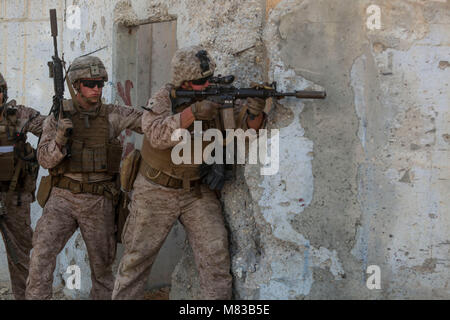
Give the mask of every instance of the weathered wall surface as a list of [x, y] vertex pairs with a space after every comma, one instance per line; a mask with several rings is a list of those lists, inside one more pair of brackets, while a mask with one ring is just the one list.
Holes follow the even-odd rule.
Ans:
[[[97, 53], [109, 70], [114, 70], [114, 29], [118, 22], [131, 26], [147, 22], [177, 20], [176, 40], [178, 47], [201, 43], [207, 47], [217, 60], [219, 74], [236, 74], [238, 85], [247, 85], [252, 81], [277, 81], [280, 90], [312, 88], [326, 90], [328, 95], [325, 101], [280, 100], [271, 110], [267, 128], [279, 130], [279, 173], [262, 177], [259, 165], [238, 166], [236, 181], [226, 185], [222, 198], [230, 242], [235, 299], [331, 299], [450, 298], [449, 280], [450, 176], [449, 162], [450, 154], [449, 75], [450, 2], [443, 0], [359, 0], [149, 1], [139, 0], [21, 1], [0, 1], [0, 70], [6, 77], [10, 87], [10, 96], [45, 113], [49, 111], [52, 91], [46, 64], [52, 52], [48, 22], [48, 8], [58, 8], [60, 23], [60, 46], [69, 62], [79, 55], [107, 46]], [[84, 243], [77, 232], [60, 255], [54, 285], [61, 285], [67, 265], [76, 263], [82, 267], [84, 281], [80, 292], [66, 294], [85, 299], [90, 286], [89, 271]], [[197, 298], [199, 294], [197, 275], [190, 248], [188, 243], [173, 275], [171, 298]], [[70, 4], [80, 7], [81, 29], [70, 29], [61, 14]], [[379, 265], [381, 272], [381, 290], [369, 290], [366, 286], [368, 265]], [[365, 11], [372, 4], [380, 7], [381, 29], [370, 30], [365, 24], [371, 14]], [[113, 74], [103, 94], [106, 102], [119, 101], [115, 87], [117, 75]], [[4, 248], [0, 247], [0, 281], [7, 281]], [[32, 212], [34, 224], [41, 213], [38, 205], [34, 203]]]
[[[328, 94], [326, 101], [305, 102], [284, 99], [271, 115], [269, 128], [280, 128], [280, 170], [276, 176], [259, 176], [259, 169], [247, 165], [235, 183], [226, 186], [224, 200], [225, 214], [230, 231], [235, 299], [329, 299], [448, 298], [450, 294], [448, 279], [449, 273], [448, 208], [449, 110], [448, 66], [449, 54], [449, 3], [440, 1], [260, 1], [260, 15], [267, 11], [267, 17], [254, 32], [254, 49], [247, 51], [249, 63], [259, 59], [261, 54], [268, 58], [267, 78], [278, 82], [280, 89], [287, 90], [310, 87], [325, 88]], [[189, 250], [174, 274], [173, 298], [196, 298], [199, 294], [192, 256]], [[368, 30], [366, 9], [373, 3], [381, 8], [381, 30]], [[369, 290], [366, 286], [368, 265], [379, 265], [381, 272], [381, 290]], [[251, 74], [243, 73], [242, 77], [248, 81]], [[193, 28], [199, 16], [191, 18]]]
[[[51, 106], [53, 85], [48, 76], [47, 62], [53, 51], [52, 46], [46, 41], [50, 34], [48, 15], [49, 8], [57, 8], [60, 13], [63, 9], [63, 4], [57, 1], [22, 1], [0, 1], [0, 71], [4, 76], [8, 84], [8, 94], [11, 99], [16, 99], [18, 103], [33, 107], [43, 114], [47, 114]], [[3, 241], [0, 241], [0, 282], [9, 283], [9, 275]], [[36, 201], [31, 207], [33, 228], [42, 211]], [[28, 139], [35, 147], [38, 139], [29, 133]], [[41, 169], [41, 175], [47, 170]]]
[[[311, 194], [297, 187], [296, 195], [308, 202], [303, 210], [292, 206], [296, 198], [292, 197], [284, 220], [288, 225], [276, 235], [281, 223], [274, 219], [272, 225], [274, 237], [296, 243], [300, 251], [295, 259], [289, 255], [285, 258], [295, 264], [303, 264], [302, 281], [282, 285], [284, 291], [293, 290], [285, 298], [420, 298], [441, 298], [449, 296], [448, 277], [449, 273], [448, 220], [448, 144], [444, 138], [449, 129], [448, 78], [440, 67], [440, 61], [448, 61], [448, 41], [449, 5], [444, 3], [401, 1], [317, 1], [287, 2], [283, 1], [271, 12], [265, 34], [274, 78], [284, 79], [288, 70], [296, 80], [306, 79], [327, 88], [328, 96], [326, 102], [306, 103], [300, 118], [294, 113], [293, 120], [299, 119], [307, 141], [303, 144], [306, 153], [307, 142], [313, 142], [312, 177], [301, 182], [310, 181]], [[382, 290], [368, 291], [364, 284], [366, 267], [373, 264], [381, 266]], [[283, 272], [284, 265], [276, 254], [265, 258], [273, 263], [270, 285], [279, 286], [277, 279], [286, 277], [293, 280], [299, 276], [293, 271]], [[367, 16], [364, 11], [371, 4], [380, 5], [382, 29], [370, 31], [365, 28]], [[264, 193], [272, 194], [265, 187], [261, 199], [269, 208], [260, 208], [265, 217], [268, 212], [281, 219], [284, 210], [271, 199], [264, 199]], [[299, 162], [300, 172], [291, 176], [280, 159], [281, 175], [294, 182], [307, 167]], [[262, 185], [274, 183], [271, 179], [265, 178]], [[305, 239], [293, 239], [293, 233]]]

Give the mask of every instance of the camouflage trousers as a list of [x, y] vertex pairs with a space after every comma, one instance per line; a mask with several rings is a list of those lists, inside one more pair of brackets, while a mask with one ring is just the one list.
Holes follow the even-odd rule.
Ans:
[[104, 196], [85, 193], [75, 194], [68, 190], [54, 187], [44, 208], [42, 217], [38, 220], [33, 239], [33, 251], [31, 256], [29, 276], [27, 282], [26, 299], [50, 299], [52, 295], [53, 274], [56, 264], [56, 257], [79, 226], [88, 253], [91, 273], [92, 288], [90, 294], [91, 298], [106, 300], [111, 299], [114, 280], [112, 272], [112, 264], [115, 257], [116, 243], [114, 235], [115, 229], [112, 201]]
[[[6, 214], [3, 219], [4, 230], [9, 241], [11, 247], [17, 258], [17, 264], [13, 263], [12, 255], [7, 246], [6, 246], [8, 264], [11, 282], [12, 291], [16, 300], [21, 300], [25, 299], [25, 294], [26, 280], [28, 275], [29, 263], [29, 256], [32, 246], [32, 240], [33, 232], [31, 228], [30, 215], [30, 205], [33, 200], [31, 193], [21, 193], [19, 197], [19, 192], [2, 192], [0, 195], [5, 204], [6, 210]], [[18, 206], [18, 196], [21, 202]], [[2, 232], [3, 238], [5, 242], [5, 236]]]
[[231, 299], [232, 278], [230, 272], [230, 258], [228, 246], [227, 232], [225, 227], [220, 204], [215, 194], [206, 187], [201, 185], [202, 198], [198, 197], [194, 191], [187, 192], [182, 189], [174, 189], [161, 186], [148, 181], [139, 173], [134, 184], [129, 214], [122, 235], [122, 241], [125, 251], [120, 263], [113, 292], [113, 299], [142, 299], [149, 274], [156, 256], [177, 219], [183, 224], [193, 251], [197, 268], [199, 272], [200, 284], [204, 299]]

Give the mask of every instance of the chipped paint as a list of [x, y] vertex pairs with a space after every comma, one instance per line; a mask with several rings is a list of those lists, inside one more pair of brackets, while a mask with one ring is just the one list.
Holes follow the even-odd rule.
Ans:
[[[258, 169], [249, 165], [238, 169], [239, 178], [226, 186], [223, 193], [224, 215], [231, 232], [230, 239], [235, 298], [244, 299], [301, 299], [305, 298], [394, 299], [448, 299], [449, 237], [450, 152], [449, 105], [449, 2], [442, 0], [376, 0], [381, 10], [382, 30], [365, 30], [366, 9], [370, 2], [359, 0], [325, 0], [175, 1], [119, 0], [77, 1], [58, 2], [60, 13], [65, 5], [77, 4], [82, 12], [81, 30], [70, 30], [61, 23], [59, 44], [69, 64], [78, 55], [108, 46], [97, 54], [112, 74], [114, 49], [114, 19], [129, 24], [177, 19], [176, 41], [179, 47], [201, 43], [211, 51], [222, 74], [236, 74], [236, 85], [247, 85], [252, 81], [277, 81], [279, 90], [313, 88], [320, 91], [323, 85], [329, 95], [325, 101], [316, 103], [286, 98], [273, 105], [268, 123], [269, 129], [279, 129], [280, 169], [278, 175], [261, 177]], [[4, 1], [0, 1], [0, 71], [9, 78], [10, 96], [31, 104], [44, 114], [49, 112], [53, 86], [46, 65], [52, 54], [52, 46], [48, 31], [48, 9], [55, 1]], [[172, 279], [179, 298], [197, 298], [198, 281], [192, 256], [187, 249]], [[58, 259], [55, 286], [61, 285], [67, 264], [75, 263], [88, 270], [85, 250], [75, 233]], [[380, 265], [382, 290], [370, 292], [365, 285], [366, 269], [371, 264]], [[104, 101], [111, 102], [118, 98], [113, 81], [104, 87]], [[7, 280], [4, 248], [0, 243], [0, 281]], [[85, 278], [79, 297], [87, 297], [89, 277]], [[34, 225], [42, 210], [33, 204], [32, 219]]]

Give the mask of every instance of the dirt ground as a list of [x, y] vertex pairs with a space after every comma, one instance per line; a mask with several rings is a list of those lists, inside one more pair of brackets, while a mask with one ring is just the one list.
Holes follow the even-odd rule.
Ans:
[[147, 300], [169, 300], [170, 287], [164, 287], [162, 288], [146, 292], [145, 296], [144, 294], [144, 299]]
[[[14, 297], [11, 291], [8, 287], [2, 286], [0, 286], [0, 300], [14, 300]], [[53, 296], [52, 300], [71, 300], [63, 294], [62, 290], [58, 290], [60, 291], [55, 291]]]
[[7, 287], [0, 286], [0, 300], [12, 300], [13, 298], [12, 294]]
[[[169, 297], [170, 287], [166, 287], [162, 288], [146, 292], [144, 296], [145, 301], [146, 300], [169, 300]], [[13, 300], [14, 298], [12, 292], [8, 289], [9, 288], [4, 286], [0, 286], [0, 300]], [[62, 290], [61, 290], [54, 292], [54, 294], [52, 300], [71, 300], [70, 298], [64, 295]]]

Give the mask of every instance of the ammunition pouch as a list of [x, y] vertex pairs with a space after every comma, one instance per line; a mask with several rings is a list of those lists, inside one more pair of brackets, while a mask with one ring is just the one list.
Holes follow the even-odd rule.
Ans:
[[14, 151], [9, 152], [1, 153], [0, 154], [0, 181], [10, 181], [12, 178], [14, 174], [14, 161], [15, 157], [14, 155]]
[[138, 173], [141, 159], [141, 155], [139, 150], [135, 149], [124, 158], [122, 162], [122, 166], [120, 172], [121, 191], [125, 192], [130, 192]]
[[39, 186], [37, 193], [37, 197], [36, 198], [39, 204], [43, 209], [50, 195], [53, 186], [52, 184], [52, 180], [53, 176], [49, 174], [49, 176], [42, 177]]
[[109, 132], [111, 129], [108, 122], [107, 107], [103, 104], [97, 109], [96, 114], [89, 115], [78, 111], [71, 100], [64, 100], [68, 111], [71, 112], [71, 117], [73, 124], [73, 133], [70, 140], [70, 144], [71, 157], [66, 157], [56, 166], [50, 170], [51, 174], [56, 175], [63, 175], [67, 173], [106, 173], [114, 175], [119, 173], [122, 151], [122, 147], [118, 139], [109, 139]]
[[120, 160], [121, 162], [122, 147], [118, 144], [108, 143], [90, 147], [86, 147], [84, 142], [73, 140], [71, 147], [71, 159], [64, 159], [65, 167], [59, 168], [58, 173], [72, 172], [77, 173], [90, 173], [95, 172], [99, 173], [106, 172], [109, 174], [115, 174], [119, 172]]

